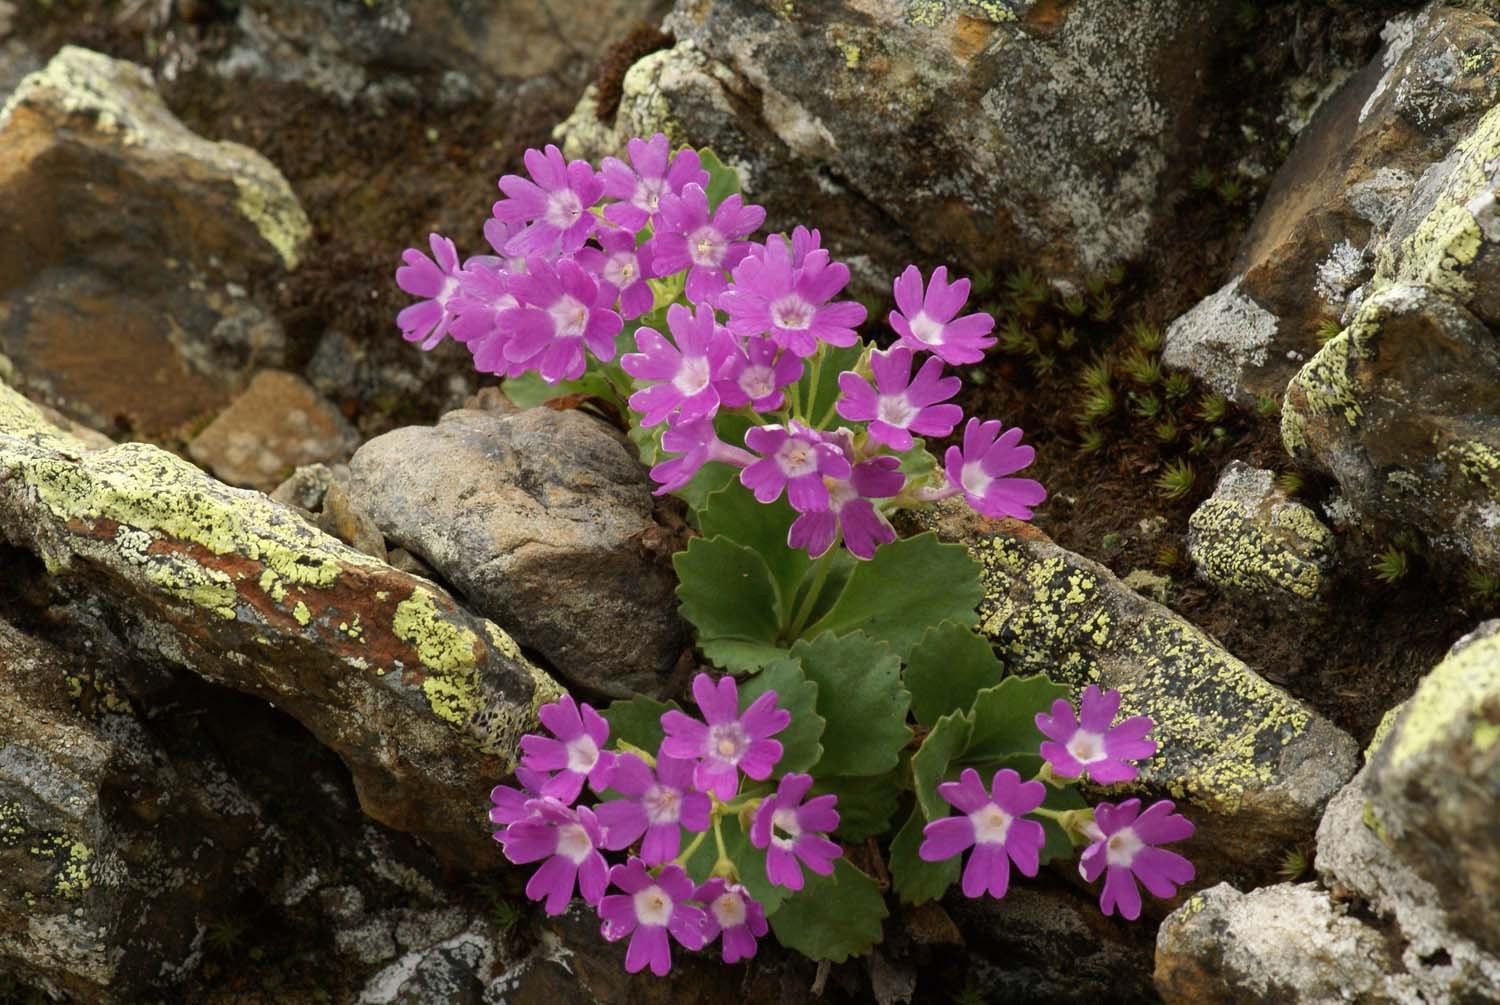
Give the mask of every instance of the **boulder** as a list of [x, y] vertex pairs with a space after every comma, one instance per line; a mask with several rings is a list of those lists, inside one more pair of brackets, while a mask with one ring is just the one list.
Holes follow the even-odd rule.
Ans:
[[595, 95], [588, 95], [557, 134], [570, 157], [618, 153], [628, 138], [663, 131], [675, 142], [710, 147], [739, 170], [753, 201], [768, 206], [770, 230], [815, 224], [871, 287], [888, 290], [892, 274], [917, 252], [972, 270], [1024, 262], [1049, 277], [1073, 283], [1145, 251], [1153, 227], [1171, 215], [1162, 194], [1188, 170], [1176, 144], [1190, 136], [1205, 105], [1200, 78], [1212, 64], [1213, 46], [1199, 44], [1234, 5], [1167, 0], [1144, 7], [1122, 0], [1086, 4], [921, 2], [772, 5], [744, 0], [680, 0], [664, 24], [678, 40], [674, 48], [647, 55], [627, 72], [618, 112], [601, 123]]
[[1442, 553], [1489, 570], [1500, 570], [1500, 343], [1478, 317], [1432, 286], [1396, 284], [1369, 295], [1350, 324], [1303, 367], [1287, 389], [1281, 424], [1282, 439], [1292, 456], [1330, 472], [1339, 484], [1344, 502], [1373, 529], [1415, 528]]
[[1500, 97], [1500, 26], [1489, 12], [1433, 4], [1393, 18], [1382, 33], [1383, 45], [1369, 65], [1323, 102], [1277, 173], [1223, 287], [1169, 326], [1163, 357], [1165, 365], [1188, 370], [1242, 405], [1252, 406], [1260, 396], [1280, 397], [1290, 378], [1319, 348], [1320, 323], [1336, 321], [1360, 298], [1360, 288], [1375, 272], [1377, 253], [1387, 235], [1408, 225], [1395, 223], [1420, 176], [1449, 151]]
[[676, 611], [674, 574], [642, 548], [641, 537], [654, 527], [649, 479], [625, 439], [582, 411], [537, 408], [514, 414], [469, 410], [450, 411], [434, 427], [408, 426], [377, 437], [360, 448], [350, 464], [349, 499], [378, 523], [386, 538], [426, 561], [478, 609], [504, 626], [521, 644], [535, 649], [568, 682], [611, 697], [664, 693], [672, 688], [671, 673], [689, 637]]
[[0, 348], [17, 364], [29, 389], [68, 414], [101, 429], [119, 427], [145, 435], [164, 435], [226, 403], [249, 362], [274, 365], [285, 351], [282, 329], [255, 292], [296, 267], [311, 227], [296, 198], [278, 170], [253, 150], [230, 142], [211, 142], [189, 131], [165, 108], [146, 69], [84, 49], [66, 45], [45, 68], [24, 78], [0, 111], [0, 222]]
[[273, 703], [285, 710], [340, 756], [350, 770], [364, 811], [379, 821], [422, 837], [446, 860], [476, 865], [493, 863], [493, 843], [475, 801], [514, 766], [519, 735], [536, 727], [535, 709], [560, 693], [557, 685], [526, 660], [513, 640], [493, 624], [466, 612], [430, 582], [402, 573], [327, 536], [262, 494], [228, 488], [177, 457], [147, 444], [131, 443], [92, 452], [54, 427], [14, 391], [0, 385], [0, 533], [9, 544], [38, 555], [57, 579], [87, 587], [103, 605], [121, 612], [136, 651]]
[[1189, 520], [1188, 551], [1200, 576], [1221, 588], [1273, 602], [1308, 602], [1319, 598], [1336, 551], [1335, 537], [1311, 509], [1293, 500], [1276, 486], [1274, 473], [1235, 460], [1225, 468], [1212, 496], [1196, 509]]

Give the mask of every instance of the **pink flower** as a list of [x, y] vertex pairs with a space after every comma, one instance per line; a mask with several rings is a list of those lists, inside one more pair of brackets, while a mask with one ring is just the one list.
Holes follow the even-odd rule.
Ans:
[[504, 175], [498, 183], [507, 197], [493, 204], [493, 217], [509, 224], [525, 224], [522, 229], [507, 239], [503, 254], [543, 255], [556, 247], [564, 254], [580, 249], [594, 230], [596, 219], [590, 211], [602, 194], [603, 184], [587, 161], [578, 160], [568, 163], [555, 145], [548, 145], [543, 152], [528, 148], [523, 159], [531, 181], [516, 175]]
[[628, 165], [614, 157], [605, 157], [601, 165], [605, 196], [622, 201], [604, 207], [605, 218], [633, 233], [640, 231], [658, 212], [662, 195], [680, 195], [687, 184], [695, 184], [706, 190], [710, 182], [709, 173], [702, 169], [698, 152], [684, 148], [669, 158], [669, 144], [666, 135], [658, 133], [648, 141], [635, 137], [627, 142]]
[[763, 457], [741, 470], [740, 481], [764, 504], [775, 502], [785, 488], [791, 506], [800, 512], [828, 509], [829, 491], [824, 478], [845, 479], [851, 478], [852, 468], [844, 452], [820, 433], [794, 422], [785, 426], [778, 424], [753, 427], [745, 433], [746, 446]]
[[914, 352], [899, 344], [885, 352], [875, 351], [870, 354], [870, 364], [876, 383], [874, 388], [862, 377], [850, 370], [839, 375], [838, 382], [843, 393], [836, 405], [838, 414], [851, 421], [867, 421], [871, 438], [899, 452], [910, 450], [913, 445], [912, 431], [924, 436], [946, 437], [963, 417], [958, 405], [942, 404], [958, 392], [962, 382], [955, 376], [943, 377], [944, 362], [934, 356], [925, 360], [914, 381], [911, 374]]
[[650, 469], [650, 475], [660, 486], [652, 494], [660, 495], [684, 488], [706, 463], [716, 461], [743, 468], [757, 459], [743, 449], [726, 443], [718, 438], [712, 419], [705, 418], [688, 422], [680, 422], [668, 428], [662, 435], [662, 449], [667, 452], [681, 454], [658, 463]]
[[1086, 828], [1093, 842], [1081, 856], [1080, 871], [1086, 880], [1093, 883], [1103, 871], [1107, 877], [1101, 896], [1101, 910], [1108, 916], [1117, 908], [1127, 920], [1136, 920], [1140, 915], [1141, 901], [1136, 879], [1154, 896], [1168, 899], [1176, 894], [1177, 886], [1192, 881], [1195, 875], [1194, 866], [1185, 857], [1155, 846], [1190, 838], [1195, 829], [1191, 822], [1174, 812], [1174, 803], [1168, 800], [1159, 801], [1142, 812], [1140, 799], [1131, 799], [1117, 805], [1101, 802], [1094, 809], [1094, 822]]
[[680, 867], [670, 864], [653, 880], [641, 859], [632, 858], [626, 864], [615, 866], [610, 872], [610, 882], [624, 893], [605, 896], [597, 909], [602, 920], [601, 935], [611, 943], [632, 934], [626, 955], [626, 971], [634, 974], [649, 965], [655, 976], [665, 976], [671, 969], [671, 939], [693, 952], [702, 948], [707, 942], [705, 911], [689, 902], [694, 896], [694, 884]]
[[995, 773], [988, 794], [976, 770], [966, 767], [957, 781], [939, 784], [938, 794], [963, 814], [928, 822], [918, 857], [927, 862], [941, 862], [974, 847], [963, 873], [961, 888], [966, 897], [977, 898], [988, 892], [991, 897], [1002, 898], [1007, 893], [1011, 863], [1025, 876], [1037, 875], [1040, 851], [1046, 839], [1041, 823], [1023, 817], [1040, 806], [1045, 796], [1045, 785], [1038, 781], [1021, 782], [1018, 772], [1004, 768]]
[[397, 285], [405, 292], [423, 299], [401, 310], [397, 316], [397, 323], [406, 341], [421, 342], [422, 350], [430, 350], [438, 344], [448, 332], [457, 315], [452, 305], [459, 292], [462, 275], [455, 245], [447, 238], [433, 232], [429, 238], [432, 260], [416, 248], [407, 248], [401, 255], [405, 264], [396, 271]]
[[634, 234], [620, 229], [603, 229], [594, 236], [602, 248], [584, 248], [577, 252], [576, 259], [596, 277], [602, 285], [614, 290], [618, 297], [618, 311], [625, 320], [634, 319], [652, 310], [655, 296], [647, 280], [654, 276], [649, 244], [637, 247]]
[[780, 349], [771, 339], [751, 337], [745, 340], [743, 348], [737, 348], [716, 374], [715, 385], [722, 403], [733, 409], [748, 405], [757, 412], [769, 412], [781, 408], [785, 399], [784, 388], [796, 383], [803, 375], [804, 364], [796, 355]]
[[612, 288], [601, 288], [574, 260], [563, 258], [553, 265], [540, 257], [528, 259], [529, 275], [512, 275], [509, 288], [524, 307], [514, 315], [514, 333], [504, 347], [506, 359], [538, 371], [550, 383], [580, 377], [586, 368], [585, 347], [603, 362], [613, 359], [615, 351], [614, 339], [623, 326], [621, 316], [609, 308], [615, 298]]
[[453, 338], [467, 346], [473, 356], [477, 371], [508, 376], [525, 370], [505, 357], [505, 347], [510, 338], [512, 328], [523, 309], [509, 290], [509, 275], [497, 265], [471, 259], [460, 276], [460, 290], [451, 303], [457, 315], [450, 329]]
[[706, 922], [704, 931], [706, 944], [722, 936], [722, 961], [731, 964], [754, 957], [757, 951], [757, 939], [768, 934], [768, 925], [763, 907], [751, 897], [745, 887], [714, 876], [697, 889], [694, 899], [705, 905]]
[[682, 827], [697, 832], [705, 831], [710, 823], [711, 800], [709, 796], [692, 788], [694, 762], [664, 755], [658, 756], [654, 772], [638, 755], [626, 754], [617, 758], [609, 788], [629, 798], [605, 801], [595, 809], [605, 834], [604, 847], [613, 850], [625, 849], [645, 835], [640, 856], [648, 866], [669, 862], [679, 851]]
[[659, 276], [668, 276], [687, 269], [686, 296], [695, 303], [712, 302], [725, 287], [724, 272], [738, 264], [748, 252], [751, 244], [743, 239], [764, 223], [765, 211], [761, 206], [746, 205], [738, 194], [727, 197], [710, 216], [705, 189], [696, 183], [688, 183], [679, 196], [662, 194], [658, 230], [652, 242], [655, 268]]
[[[508, 825], [532, 816], [532, 812], [528, 807], [529, 802], [539, 797], [541, 787], [547, 780], [547, 775], [528, 769], [523, 765], [517, 767], [516, 774], [523, 787], [519, 789], [504, 785], [496, 785], [491, 792], [492, 807], [489, 812], [489, 818], [492, 823]], [[504, 833], [503, 829], [494, 835], [496, 840], [501, 840]]]
[[579, 704], [566, 693], [556, 702], [542, 706], [538, 712], [539, 719], [556, 739], [533, 734], [525, 734], [521, 740], [522, 766], [531, 772], [553, 773], [539, 788], [540, 794], [568, 802], [577, 798], [586, 779], [595, 791], [601, 791], [608, 785], [615, 755], [603, 750], [609, 734], [609, 724], [587, 703]]
[[915, 351], [928, 351], [953, 365], [979, 362], [996, 340], [988, 335], [994, 325], [993, 317], [983, 312], [954, 318], [967, 301], [970, 286], [969, 279], [960, 279], [949, 285], [945, 266], [935, 269], [925, 293], [920, 271], [913, 265], [908, 267], [894, 283], [894, 295], [899, 309], [889, 314], [889, 322], [900, 336], [903, 343]]
[[678, 422], [690, 422], [715, 415], [719, 405], [719, 394], [711, 376], [735, 351], [732, 338], [717, 325], [713, 309], [706, 304], [699, 304], [695, 313], [678, 304], [673, 304], [667, 311], [668, 326], [676, 344], [669, 341], [653, 328], [641, 327], [636, 333], [637, 352], [622, 356], [621, 367], [634, 378], [654, 383], [630, 396], [629, 407], [642, 414], [642, 426], [657, 425], [675, 414]]
[[1117, 689], [1102, 693], [1096, 685], [1089, 685], [1082, 694], [1078, 716], [1067, 701], [1059, 699], [1053, 703], [1051, 716], [1039, 712], [1035, 717], [1037, 727], [1051, 739], [1040, 744], [1040, 753], [1050, 763], [1057, 777], [1074, 778], [1086, 773], [1094, 782], [1106, 785], [1134, 779], [1139, 771], [1127, 761], [1150, 758], [1158, 745], [1144, 738], [1155, 725], [1148, 716], [1134, 716], [1112, 726], [1122, 695]]
[[1023, 433], [1018, 427], [1001, 432], [1003, 423], [970, 418], [965, 428], [962, 448], [949, 446], [944, 460], [947, 477], [954, 488], [962, 491], [969, 505], [978, 513], [991, 518], [1013, 517], [1030, 520], [1033, 508], [1046, 498], [1046, 491], [1040, 483], [1032, 479], [1005, 477], [1033, 463], [1035, 451], [1029, 446], [1018, 445]]
[[700, 791], [712, 793], [723, 801], [733, 798], [738, 789], [740, 771], [754, 780], [766, 780], [783, 753], [781, 743], [769, 738], [790, 725], [791, 713], [777, 706], [777, 694], [771, 690], [759, 695], [741, 714], [737, 687], [733, 677], [724, 676], [716, 683], [706, 674], [699, 674], [693, 681], [692, 692], [705, 721], [699, 721], [676, 709], [663, 713], [661, 722], [666, 734], [660, 749], [669, 756], [697, 760], [692, 781]]
[[866, 319], [865, 307], [854, 301], [827, 303], [849, 282], [849, 269], [841, 263], [830, 262], [827, 250], [808, 250], [800, 267], [794, 265], [794, 251], [785, 239], [773, 234], [758, 255], [745, 258], [734, 271], [734, 285], [720, 296], [715, 305], [729, 314], [727, 326], [732, 333], [743, 336], [768, 334], [778, 345], [803, 358], [815, 354], [820, 342], [843, 347], [852, 345], [858, 340], [854, 329]]
[[827, 508], [801, 511], [788, 530], [788, 547], [805, 548], [814, 559], [824, 554], [835, 544], [841, 532], [846, 546], [858, 559], [871, 559], [879, 545], [895, 540], [895, 530], [869, 500], [897, 496], [905, 485], [905, 476], [899, 471], [900, 459], [889, 455], [879, 455], [854, 465], [849, 479], [826, 479], [829, 495]]
[[586, 904], [598, 904], [607, 886], [608, 868], [600, 851], [601, 829], [592, 811], [586, 807], [570, 808], [552, 797], [528, 801], [530, 817], [512, 823], [498, 838], [508, 859], [513, 863], [522, 864], [545, 860], [527, 883], [526, 894], [532, 900], [545, 901], [546, 914], [555, 915], [563, 912], [572, 898], [575, 884]]
[[802, 865], [820, 875], [830, 875], [834, 870], [833, 862], [841, 853], [839, 846], [825, 836], [836, 829], [840, 819], [835, 807], [837, 797], [828, 793], [803, 802], [813, 783], [810, 774], [790, 773], [781, 779], [777, 792], [765, 798], [755, 812], [749, 834], [753, 847], [767, 850], [766, 869], [769, 881], [794, 891], [801, 890], [804, 884]]

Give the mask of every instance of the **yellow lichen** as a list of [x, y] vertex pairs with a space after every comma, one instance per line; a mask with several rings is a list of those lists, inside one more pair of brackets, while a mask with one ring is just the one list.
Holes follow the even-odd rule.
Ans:
[[[1500, 632], [1475, 639], [1448, 656], [1430, 672], [1407, 703], [1406, 713], [1395, 727], [1387, 743], [1390, 749], [1390, 766], [1398, 768], [1432, 748], [1474, 740], [1476, 732], [1483, 731], [1487, 738], [1493, 725], [1486, 717], [1486, 709], [1500, 708]], [[1452, 756], [1444, 755], [1441, 760], [1450, 761]]]
[[61, 848], [60, 863], [53, 879], [53, 892], [65, 899], [78, 899], [92, 886], [92, 875], [91, 864], [93, 857], [93, 851], [82, 842], [74, 841]]

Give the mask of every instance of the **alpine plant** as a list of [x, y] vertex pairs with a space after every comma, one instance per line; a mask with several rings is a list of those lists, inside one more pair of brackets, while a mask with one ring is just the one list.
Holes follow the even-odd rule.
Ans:
[[[1047, 491], [1022, 473], [1036, 456], [1018, 428], [964, 413], [956, 367], [978, 365], [995, 342], [993, 317], [969, 307], [970, 280], [911, 265], [894, 278], [883, 348], [861, 340], [868, 311], [846, 293], [852, 275], [808, 226], [757, 237], [767, 214], [738, 192], [738, 179], [708, 151], [674, 150], [662, 134], [626, 143], [624, 158], [569, 162], [555, 145], [525, 152], [525, 175], [502, 176], [481, 253], [465, 259], [444, 235], [404, 252], [395, 281], [416, 300], [396, 316], [403, 337], [429, 351], [451, 337], [517, 398], [597, 400], [627, 425], [659, 494], [678, 493], [714, 542], [727, 531], [698, 512], [734, 492], [745, 536], [705, 562], [677, 561], [684, 615], [698, 629], [701, 651], [726, 672], [696, 674], [684, 708], [637, 698], [600, 711], [567, 695], [539, 709], [540, 730], [522, 737], [514, 785], [495, 786], [488, 815], [505, 859], [534, 869], [524, 890], [551, 915], [579, 900], [597, 913], [603, 939], [624, 942], [625, 969], [667, 975], [675, 953], [714, 952], [728, 965], [753, 958], [767, 936], [824, 961], [866, 952], [879, 937], [887, 868], [895, 895], [916, 904], [956, 885], [965, 897], [996, 897], [1074, 848], [1085, 880], [1102, 881], [1101, 910], [1133, 920], [1142, 914], [1140, 888], [1165, 899], [1195, 876], [1190, 861], [1163, 846], [1192, 837], [1194, 827], [1166, 800], [1145, 807], [1138, 797], [1089, 809], [1077, 788], [1139, 781], [1137, 764], [1156, 753], [1150, 717], [1121, 714], [1121, 693], [1089, 685], [1075, 707], [1068, 690], [1041, 677], [1013, 678], [974, 634], [972, 600], [944, 609], [933, 595], [965, 595], [957, 580], [925, 574], [918, 557], [962, 547], [902, 539], [896, 514], [953, 499], [987, 518], [1029, 519]], [[954, 675], [911, 672], [933, 631], [967, 639], [988, 670]], [[860, 617], [873, 581], [887, 592], [911, 588], [909, 601]], [[760, 592], [733, 592], [759, 561], [765, 571]], [[1024, 704], [992, 721], [1002, 693]], [[949, 555], [976, 586], [979, 567]]]

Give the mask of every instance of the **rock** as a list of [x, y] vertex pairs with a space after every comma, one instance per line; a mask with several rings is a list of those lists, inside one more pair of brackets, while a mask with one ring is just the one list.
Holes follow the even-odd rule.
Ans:
[[1155, 983], [1165, 1005], [1198, 1005], [1205, 1002], [1231, 1002], [1256, 1005], [1335, 1003], [1357, 1001], [1375, 1005], [1420, 999], [1399, 998], [1387, 984], [1394, 961], [1381, 934], [1338, 906], [1313, 884], [1280, 884], [1243, 893], [1223, 883], [1194, 895], [1162, 924], [1157, 939]]
[[325, 494], [323, 509], [318, 518], [320, 529], [362, 552], [384, 562], [388, 558], [383, 536], [379, 527], [368, 513], [351, 503], [346, 492], [338, 483], [333, 483]]
[[284, 335], [264, 303], [252, 293], [296, 266], [311, 227], [282, 175], [259, 154], [235, 143], [208, 141], [186, 129], [164, 106], [146, 69], [80, 48], [65, 46], [44, 69], [25, 78], [0, 111], [0, 216], [5, 228], [0, 247], [0, 345], [24, 374], [27, 388], [73, 417], [103, 430], [119, 425], [145, 435], [161, 435], [224, 404], [249, 361], [274, 365], [284, 351]]
[[395, 570], [322, 534], [262, 494], [226, 488], [191, 465], [153, 446], [134, 442], [95, 452], [46, 423], [19, 394], [0, 386], [0, 533], [12, 545], [37, 554], [57, 579], [88, 587], [100, 603], [121, 613], [131, 645], [151, 658], [277, 704], [340, 756], [351, 773], [364, 811], [377, 820], [422, 837], [448, 862], [492, 864], [494, 845], [473, 800], [512, 768], [519, 736], [535, 726], [535, 708], [558, 694], [557, 685], [525, 660], [514, 642], [493, 624], [470, 615], [430, 583]]
[[490, 931], [472, 929], [438, 941], [425, 939], [421, 948], [411, 951], [373, 977], [360, 994], [360, 1005], [482, 1005], [486, 985], [494, 976], [494, 945]]
[[522, 1], [499, 7], [473, 0], [436, 5], [419, 3], [351, 4], [330, 0], [244, 0], [238, 5], [240, 41], [220, 63], [220, 71], [233, 76], [246, 74], [301, 82], [350, 102], [356, 98], [376, 104], [422, 96], [449, 104], [489, 94], [502, 85], [550, 76], [552, 86], [580, 85], [599, 56], [637, 21], [657, 20], [669, 5], [663, 0], [605, 0], [601, 3]]
[[1489, 13], [1433, 5], [1391, 19], [1382, 36], [1385, 42], [1371, 63], [1322, 104], [1276, 175], [1224, 287], [1168, 327], [1163, 358], [1165, 365], [1188, 370], [1245, 407], [1261, 396], [1280, 397], [1297, 368], [1319, 349], [1319, 323], [1339, 320], [1375, 269], [1376, 251], [1421, 174], [1448, 151], [1500, 97], [1500, 26]]
[[447, 413], [435, 427], [405, 426], [362, 445], [351, 461], [350, 499], [373, 517], [389, 540], [425, 560], [474, 605], [544, 657], [565, 680], [606, 695], [661, 694], [670, 687], [669, 675], [689, 637], [676, 612], [674, 575], [643, 552], [639, 537], [654, 526], [648, 477], [624, 439], [581, 411], [538, 408], [515, 414], [461, 410]]
[[23, 635], [0, 619], [0, 875], [0, 972], [79, 1002], [123, 1002], [190, 973], [202, 955], [203, 925], [249, 887], [270, 883], [281, 863], [280, 839], [239, 784], [227, 774], [211, 745], [196, 744], [187, 758], [171, 758], [102, 667]]
[[[1170, 214], [1162, 197], [1173, 171], [1187, 175], [1173, 138], [1188, 135], [1202, 111], [1205, 95], [1196, 80], [1212, 63], [1212, 46], [1182, 44], [1214, 37], [1213, 27], [1231, 5], [1172, 0], [1143, 7], [1119, 0], [1079, 5], [956, 2], [799, 4], [786, 8], [743, 0], [681, 0], [664, 24], [679, 40], [674, 48], [648, 55], [626, 73], [620, 109], [609, 126], [600, 124], [590, 95], [556, 134], [572, 157], [617, 153], [629, 137], [663, 131], [676, 142], [711, 147], [739, 170], [754, 201], [768, 206], [770, 230], [809, 222], [874, 286], [889, 291], [890, 277], [918, 251], [970, 270], [992, 267], [996, 261], [1029, 263], [1046, 276], [1073, 282], [1145, 251], [1152, 229]], [[1179, 54], [1169, 65], [1156, 59], [1163, 50]]]
[[245, 392], [189, 443], [189, 453], [193, 459], [230, 484], [271, 491], [286, 478], [288, 470], [305, 464], [344, 461], [360, 442], [358, 434], [341, 413], [300, 377], [280, 371], [269, 370], [258, 372]]
[[1311, 509], [1291, 499], [1276, 486], [1274, 473], [1235, 460], [1223, 471], [1212, 497], [1196, 508], [1189, 521], [1188, 549], [1200, 576], [1217, 586], [1274, 601], [1312, 601], [1320, 595], [1335, 554], [1336, 538]]
[[313, 513], [321, 509], [325, 495], [335, 479], [334, 472], [325, 464], [316, 463], [300, 466], [269, 494], [273, 501]]
[[1226, 878], [1245, 880], [1269, 876], [1287, 847], [1311, 835], [1327, 800], [1355, 773], [1357, 748], [1353, 740], [1307, 706], [1266, 681], [1179, 615], [1127, 589], [1108, 569], [1060, 547], [1027, 523], [983, 521], [958, 505], [943, 504], [927, 514], [943, 537], [962, 541], [982, 566], [985, 594], [979, 609], [979, 630], [993, 641], [1013, 674], [1044, 673], [1079, 690], [1091, 682], [1122, 691], [1122, 713], [1151, 715], [1160, 752], [1142, 767], [1139, 781], [1105, 791], [1114, 799], [1132, 794], [1175, 799], [1199, 829], [1182, 850], [1195, 864], [1200, 886]]
[[1414, 528], [1424, 534], [1439, 551], [1490, 570], [1500, 569], [1500, 345], [1485, 325], [1470, 312], [1430, 286], [1395, 285], [1368, 296], [1353, 321], [1310, 360], [1288, 387], [1281, 422], [1282, 439], [1291, 455], [1330, 472], [1338, 482], [1345, 503], [1376, 529]]

